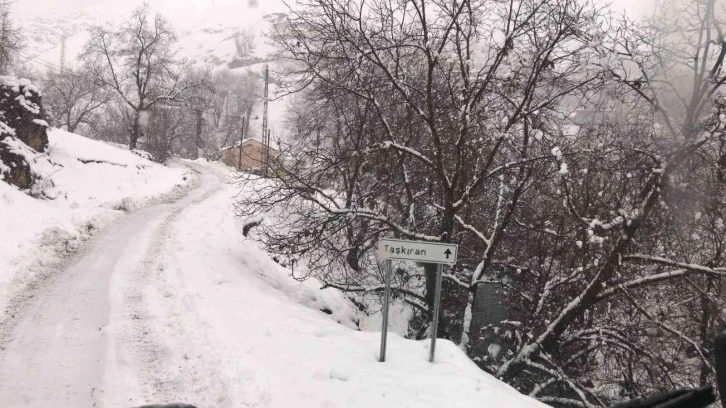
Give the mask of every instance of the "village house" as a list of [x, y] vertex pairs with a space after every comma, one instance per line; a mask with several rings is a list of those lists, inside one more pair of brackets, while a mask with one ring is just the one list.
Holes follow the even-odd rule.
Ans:
[[[261, 169], [264, 160], [263, 151], [263, 143], [255, 139], [248, 138], [243, 140], [235, 146], [226, 147], [222, 149], [222, 161], [229, 166], [234, 167], [240, 170], [252, 172]], [[279, 151], [269, 146], [269, 157], [271, 161], [279, 156]]]

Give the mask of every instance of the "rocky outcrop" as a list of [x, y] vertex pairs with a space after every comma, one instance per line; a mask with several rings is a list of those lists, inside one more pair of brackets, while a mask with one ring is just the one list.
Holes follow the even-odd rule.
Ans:
[[0, 179], [10, 184], [15, 185], [24, 190], [32, 188], [33, 180], [33, 175], [27, 153], [18, 139], [8, 135], [0, 135], [0, 164]]
[[0, 76], [0, 179], [6, 182], [17, 186], [22, 189], [31, 189], [36, 178], [33, 173], [31, 165], [34, 156], [46, 151], [48, 147], [47, 124], [43, 119], [43, 112], [40, 92], [29, 80], [12, 77]]

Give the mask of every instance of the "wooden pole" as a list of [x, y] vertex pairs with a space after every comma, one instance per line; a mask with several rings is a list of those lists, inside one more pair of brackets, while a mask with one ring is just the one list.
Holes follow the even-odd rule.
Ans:
[[264, 88], [263, 111], [262, 139], [263, 149], [263, 155], [262, 159], [263, 173], [266, 178], [267, 175], [267, 160], [265, 156], [266, 154], [267, 148], [268, 122], [268, 103], [269, 81], [269, 68], [267, 64], [265, 64], [264, 79]]
[[240, 134], [240, 140], [238, 148], [239, 150], [239, 158], [238, 169], [242, 170], [242, 146], [244, 138], [244, 132], [246, 120], [247, 119], [243, 116], [241, 119]]
[[195, 153], [196, 158], [199, 158], [199, 153], [201, 149], [201, 144], [202, 122], [202, 110], [197, 108], [196, 113], [196, 121], [197, 119], [196, 126], [196, 155]]

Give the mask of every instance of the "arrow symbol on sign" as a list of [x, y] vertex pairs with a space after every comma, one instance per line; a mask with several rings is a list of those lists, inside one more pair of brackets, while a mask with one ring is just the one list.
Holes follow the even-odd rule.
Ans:
[[451, 253], [450, 249], [445, 249], [447, 250], [443, 253], [446, 255], [446, 259], [449, 259], [449, 256], [453, 253]]

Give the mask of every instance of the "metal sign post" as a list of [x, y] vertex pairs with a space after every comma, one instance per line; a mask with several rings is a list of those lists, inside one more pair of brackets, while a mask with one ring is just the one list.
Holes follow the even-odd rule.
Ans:
[[413, 241], [389, 239], [383, 239], [378, 242], [377, 255], [380, 260], [386, 260], [386, 268], [381, 345], [380, 356], [380, 362], [384, 362], [387, 342], [388, 320], [390, 297], [390, 290], [392, 270], [391, 260], [395, 259], [438, 264], [436, 281], [434, 310], [429, 361], [434, 362], [435, 349], [441, 303], [441, 293], [443, 264], [452, 265], [456, 263], [458, 252], [458, 245], [442, 243], [433, 243], [421, 241]]
[[385, 358], [387, 342], [388, 321], [390, 294], [390, 284], [392, 269], [392, 262], [389, 258], [386, 262], [385, 289], [384, 294], [383, 317], [382, 328], [381, 347], [380, 352], [380, 362], [384, 362]]
[[437, 267], [436, 284], [435, 295], [434, 312], [431, 336], [431, 341], [429, 359], [430, 363], [434, 361], [435, 349], [438, 330], [439, 317], [440, 313], [441, 303], [441, 297], [442, 275], [443, 264], [438, 264]]

